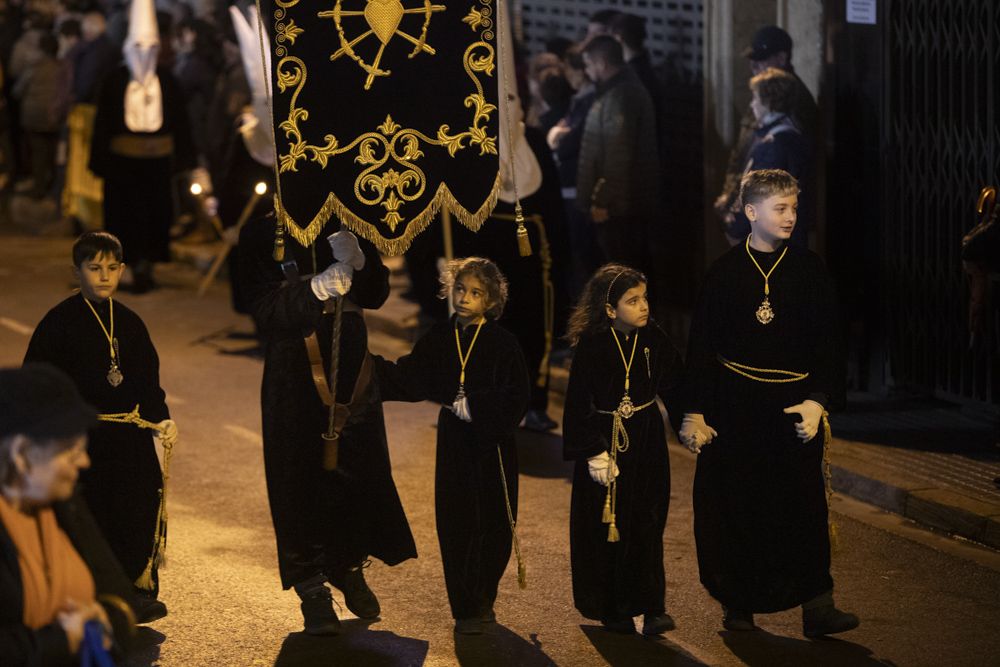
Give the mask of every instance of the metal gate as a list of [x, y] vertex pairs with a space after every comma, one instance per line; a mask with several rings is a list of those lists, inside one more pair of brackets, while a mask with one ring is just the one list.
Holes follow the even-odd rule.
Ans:
[[986, 339], [971, 349], [967, 320], [968, 297], [960, 259], [960, 240], [975, 221], [974, 206], [979, 189], [1000, 179], [1000, 127], [997, 78], [1000, 74], [1000, 8], [995, 0], [885, 0], [883, 7], [885, 81], [883, 107], [883, 231], [881, 287], [886, 322], [889, 381], [895, 385], [930, 389], [940, 396], [976, 402], [997, 403], [997, 321], [991, 316]]

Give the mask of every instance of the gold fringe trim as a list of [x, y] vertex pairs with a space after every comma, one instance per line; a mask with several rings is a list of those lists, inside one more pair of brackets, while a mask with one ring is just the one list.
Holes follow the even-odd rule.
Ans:
[[398, 256], [406, 252], [415, 237], [427, 228], [443, 206], [454, 214], [463, 225], [473, 231], [478, 231], [494, 210], [500, 193], [501, 178], [498, 172], [490, 192], [482, 206], [476, 212], [470, 212], [454, 197], [446, 183], [442, 182], [432, 200], [407, 226], [402, 236], [390, 239], [383, 237], [377, 227], [358, 216], [331, 191], [325, 202], [307, 226], [302, 227], [293, 219], [284, 207], [279, 197], [274, 198], [278, 224], [284, 227], [288, 234], [305, 248], [311, 246], [332, 216], [336, 216], [344, 227], [372, 242], [381, 253], [391, 256]]

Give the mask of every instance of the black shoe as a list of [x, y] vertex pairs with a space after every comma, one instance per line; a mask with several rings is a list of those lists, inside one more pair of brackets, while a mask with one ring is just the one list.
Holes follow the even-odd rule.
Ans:
[[621, 634], [635, 634], [635, 625], [632, 618], [625, 618], [623, 619], [602, 619], [601, 623], [604, 629], [610, 632]]
[[676, 629], [676, 624], [670, 615], [664, 612], [659, 614], [651, 615], [648, 614], [644, 615], [644, 621], [642, 630], [642, 634], [648, 636], [654, 636]]
[[811, 609], [803, 609], [803, 634], [810, 639], [848, 631], [859, 627], [860, 622], [858, 617], [854, 614], [840, 611], [831, 604]]
[[146, 624], [164, 618], [168, 613], [166, 605], [151, 595], [143, 592], [144, 593], [137, 593], [134, 598], [135, 604], [136, 620], [137, 624]]
[[553, 420], [542, 410], [529, 410], [525, 415], [523, 426], [525, 429], [539, 432], [547, 432], [556, 428], [559, 425]]
[[311, 635], [338, 635], [342, 626], [333, 606], [333, 601], [329, 590], [324, 586], [301, 597], [301, 609], [304, 620], [304, 631]]
[[466, 618], [464, 619], [456, 619], [454, 631], [459, 634], [468, 635], [478, 635], [483, 633], [483, 621], [479, 618]]
[[723, 625], [726, 630], [733, 631], [752, 631], [757, 629], [754, 623], [753, 614], [748, 612], [732, 609], [724, 608], [724, 614]]
[[365, 619], [374, 619], [380, 617], [380, 603], [365, 581], [362, 570], [370, 566], [371, 560], [366, 560], [358, 567], [349, 569], [338, 577], [331, 579], [331, 583], [343, 593], [346, 605], [350, 611], [360, 618]]

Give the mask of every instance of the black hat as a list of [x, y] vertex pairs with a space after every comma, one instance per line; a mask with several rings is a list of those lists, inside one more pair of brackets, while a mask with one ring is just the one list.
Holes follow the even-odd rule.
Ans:
[[743, 55], [753, 61], [764, 60], [779, 52], [786, 52], [791, 53], [792, 47], [792, 40], [788, 33], [779, 27], [771, 25], [760, 28], [754, 35], [751, 46], [744, 50]]
[[13, 368], [0, 369], [0, 437], [18, 434], [37, 439], [64, 438], [84, 434], [97, 420], [97, 412], [83, 400], [71, 379], [54, 366], [44, 363], [30, 363], [19, 369]]

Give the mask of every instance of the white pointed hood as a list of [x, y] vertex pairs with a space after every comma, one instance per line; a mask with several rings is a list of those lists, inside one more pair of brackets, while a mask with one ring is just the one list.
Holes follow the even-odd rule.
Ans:
[[[258, 34], [258, 16], [256, 6], [251, 5], [248, 10], [248, 17], [244, 16], [236, 6], [230, 6], [229, 10], [240, 49], [244, 71], [252, 93], [252, 110], [244, 113], [241, 119], [240, 131], [246, 148], [255, 161], [266, 166], [274, 165], [274, 150], [272, 145], [271, 120], [267, 104], [268, 89], [270, 85], [271, 59], [270, 49], [265, 48], [263, 53], [266, 64], [266, 74], [262, 65], [260, 42]], [[263, 44], [267, 45], [271, 42], [265, 32]]]
[[[512, 176], [512, 168], [517, 177], [517, 193], [520, 198], [528, 197], [541, 187], [542, 177], [540, 165], [526, 139], [521, 102], [518, 94], [516, 72], [514, 62], [514, 45], [506, 0], [498, 1], [499, 25], [498, 45], [501, 51], [498, 70], [500, 139], [499, 143], [501, 182], [499, 199], [507, 203], [515, 203]], [[513, 142], [508, 136], [508, 127], [513, 132]], [[511, 90], [505, 91], [505, 78]], [[511, 145], [513, 145], [513, 161], [511, 157]], [[507, 92], [511, 96], [505, 100]], [[507, 116], [508, 111], [510, 115], [509, 124]]]
[[131, 132], [156, 132], [162, 127], [163, 120], [162, 93], [156, 71], [160, 42], [153, 0], [133, 0], [130, 9], [128, 33], [123, 48], [124, 59], [131, 75], [125, 94], [124, 106], [125, 110], [125, 124]]

